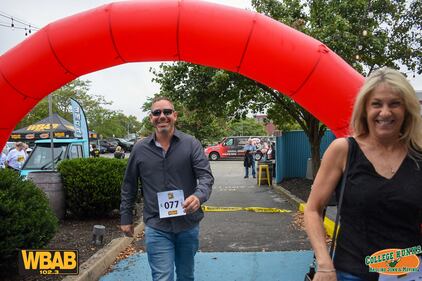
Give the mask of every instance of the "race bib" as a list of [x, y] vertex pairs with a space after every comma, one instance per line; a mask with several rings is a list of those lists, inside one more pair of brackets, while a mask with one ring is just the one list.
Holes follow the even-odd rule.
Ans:
[[160, 218], [164, 218], [180, 216], [186, 215], [186, 213], [185, 213], [182, 205], [184, 201], [184, 195], [183, 190], [171, 190], [173, 191], [169, 191], [161, 192], [157, 193], [159, 209], [159, 214]]

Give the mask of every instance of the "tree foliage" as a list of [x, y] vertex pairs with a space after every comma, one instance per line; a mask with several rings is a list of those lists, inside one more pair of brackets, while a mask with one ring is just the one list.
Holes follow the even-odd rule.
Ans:
[[252, 118], [246, 117], [248, 118], [238, 120], [234, 120], [229, 123], [229, 133], [226, 135], [239, 136], [264, 136], [267, 134], [265, 129], [264, 124], [259, 123], [253, 118]]
[[402, 68], [407, 73], [422, 73], [422, 3], [418, 0], [357, 0], [353, 1], [343, 0], [288, 0], [284, 1], [266, 0], [252, 0], [252, 4], [258, 12], [265, 14], [319, 40], [325, 44], [361, 73], [365, 75], [378, 67], [389, 66], [398, 69]]
[[[123, 136], [129, 133], [133, 133], [138, 132], [141, 128], [141, 124], [134, 115], [126, 116], [120, 111], [110, 110], [107, 107], [113, 104], [100, 95], [90, 95], [88, 92], [90, 85], [90, 81], [76, 79], [57, 90], [52, 93], [52, 105], [53, 111], [65, 119], [70, 121], [73, 120], [70, 102], [70, 98], [73, 98], [80, 103], [85, 112], [90, 130], [96, 132], [104, 137]], [[18, 129], [34, 123], [48, 116], [48, 96], [39, 102], [25, 117], [17, 126]]]
[[[358, 0], [354, 1], [342, 0], [288, 0], [284, 1], [266, 0], [252, 0], [252, 4], [256, 10], [286, 24], [319, 40], [325, 44], [358, 71], [365, 75], [378, 67], [389, 66], [397, 69], [404, 68], [406, 73], [422, 73], [422, 53], [421, 49], [422, 37], [422, 3], [417, 0], [408, 1], [404, 0], [391, 1], [387, 0]], [[325, 126], [319, 122], [306, 111], [299, 106], [293, 107], [295, 112], [292, 116], [304, 130], [308, 137], [311, 145], [311, 156], [313, 160], [313, 170], [315, 174], [320, 166], [319, 155], [319, 148], [321, 139], [325, 131]], [[297, 117], [306, 124], [306, 130]]]
[[[407, 72], [422, 73], [421, 34], [421, 2], [417, 0], [408, 1], [402, 0], [389, 1], [385, 0], [358, 0], [354, 1], [344, 0], [252, 0], [252, 4], [256, 11], [271, 17], [319, 40], [325, 44], [361, 73], [367, 74], [379, 66], [403, 67]], [[154, 80], [161, 85], [161, 93], [166, 95], [184, 104], [187, 109], [201, 111], [205, 115], [214, 115], [225, 119], [245, 117], [248, 112], [266, 112], [279, 128], [286, 129], [299, 127], [303, 129], [309, 140], [313, 162], [313, 170], [316, 174], [320, 164], [319, 149], [321, 139], [327, 128], [302, 107], [273, 89], [235, 73], [182, 62], [171, 64], [162, 64], [158, 70], [153, 70]]]

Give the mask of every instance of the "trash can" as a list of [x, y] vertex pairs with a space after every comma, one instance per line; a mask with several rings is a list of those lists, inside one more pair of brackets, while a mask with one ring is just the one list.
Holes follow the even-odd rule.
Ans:
[[59, 220], [63, 220], [65, 213], [65, 196], [62, 182], [60, 173], [53, 171], [47, 171], [43, 172], [30, 172], [28, 175], [28, 180], [30, 180], [48, 196], [49, 204], [54, 213]]
[[308, 158], [307, 163], [306, 178], [307, 179], [308, 179], [312, 180], [313, 178], [313, 173], [312, 162], [312, 158]]
[[[259, 166], [264, 165], [268, 165], [270, 174], [270, 185], [272, 185], [273, 176], [273, 165], [272, 161], [266, 160], [268, 161], [258, 161], [257, 170], [257, 186], [259, 183]], [[262, 170], [261, 181], [261, 185], [266, 184], [264, 185], [268, 185], [266, 171], [265, 169]]]

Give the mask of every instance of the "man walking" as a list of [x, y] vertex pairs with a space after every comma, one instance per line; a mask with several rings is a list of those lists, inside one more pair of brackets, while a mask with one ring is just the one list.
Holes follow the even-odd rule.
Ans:
[[132, 213], [138, 189], [138, 179], [140, 179], [144, 196], [144, 203], [143, 218], [145, 225], [145, 243], [153, 281], [174, 281], [174, 269], [176, 269], [177, 280], [183, 281], [194, 280], [194, 257], [199, 247], [199, 223], [204, 215], [200, 205], [209, 199], [214, 181], [210, 166], [199, 141], [193, 137], [175, 129], [177, 114], [172, 103], [168, 98], [158, 97], [153, 100], [150, 116], [150, 121], [155, 128], [155, 133], [136, 144], [130, 156], [121, 191], [121, 230], [131, 237], [134, 231]]
[[[256, 178], [255, 162], [254, 158], [255, 158], [256, 149], [257, 151], [255, 144], [254, 146], [253, 141], [252, 139], [248, 139], [248, 143], [245, 145], [243, 149], [245, 152], [245, 154], [248, 150], [252, 157], [252, 161], [251, 165], [252, 173], [253, 178]], [[248, 167], [246, 167], [245, 170], [245, 174], [244, 178], [248, 178]]]

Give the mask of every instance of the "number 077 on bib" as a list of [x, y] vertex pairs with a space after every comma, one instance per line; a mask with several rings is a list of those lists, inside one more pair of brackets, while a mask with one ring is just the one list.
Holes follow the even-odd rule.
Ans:
[[182, 205], [184, 201], [184, 195], [183, 190], [171, 190], [173, 191], [169, 191], [161, 192], [157, 193], [159, 209], [160, 217], [161, 218], [173, 217], [186, 215], [186, 213], [185, 213]]

